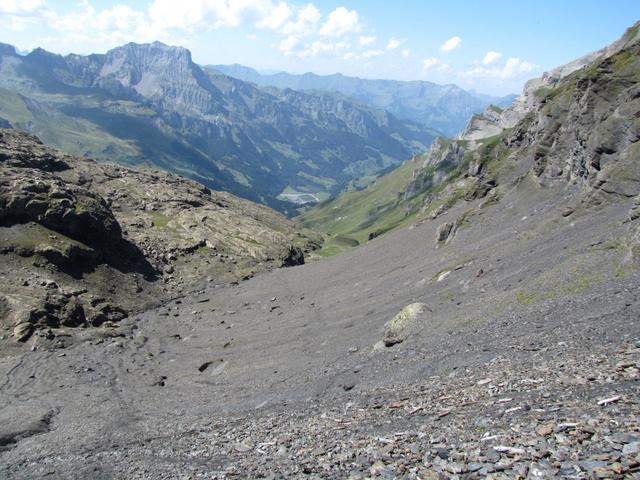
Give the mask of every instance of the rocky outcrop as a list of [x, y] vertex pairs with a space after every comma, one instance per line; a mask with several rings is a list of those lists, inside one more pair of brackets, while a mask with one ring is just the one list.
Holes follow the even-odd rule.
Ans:
[[402, 200], [407, 200], [428, 189], [436, 187], [446, 180], [450, 172], [458, 168], [463, 163], [466, 149], [463, 143], [437, 138], [426, 153], [419, 158], [422, 160], [421, 164], [414, 172], [412, 180], [406, 186], [402, 195]]
[[17, 341], [26, 341], [35, 331], [44, 339], [56, 341], [56, 329], [88, 326], [115, 325], [131, 313], [205, 281], [232, 281], [247, 277], [259, 270], [304, 264], [304, 254], [317, 246], [321, 239], [269, 209], [164, 172], [128, 169], [64, 155], [43, 145], [37, 138], [14, 130], [0, 130], [0, 297], [0, 330], [7, 330]]
[[412, 303], [403, 308], [401, 311], [385, 324], [384, 329], [384, 333], [382, 341], [385, 347], [390, 347], [406, 340], [411, 335], [416, 333], [422, 328], [425, 314], [429, 309], [427, 305], [423, 303]]
[[484, 112], [473, 115], [469, 121], [465, 129], [460, 136], [461, 139], [472, 140], [477, 140], [493, 136], [501, 133], [503, 129], [511, 125], [506, 119], [504, 115], [504, 110], [498, 107], [491, 105]]
[[640, 124], [638, 120], [640, 109], [639, 65], [640, 51], [640, 24], [636, 24], [628, 30], [622, 38], [611, 45], [544, 74], [541, 78], [529, 81], [512, 107], [503, 111], [491, 107], [480, 116], [474, 117], [460, 139], [475, 141], [500, 134], [504, 136], [504, 142], [512, 152], [517, 150], [520, 161], [527, 160], [531, 162], [531, 172], [542, 183], [562, 181], [579, 184], [609, 193], [632, 196], [640, 192], [638, 181], [640, 177], [637, 165], [637, 143], [640, 138]]
[[523, 173], [525, 166], [541, 186], [559, 182], [578, 185], [583, 193], [582, 203], [591, 205], [603, 203], [608, 195], [631, 197], [640, 194], [640, 165], [638, 161], [640, 132], [640, 24], [636, 24], [619, 40], [610, 46], [546, 73], [539, 79], [530, 81], [512, 107], [506, 109], [490, 106], [484, 113], [473, 116], [464, 132], [455, 140], [436, 140], [426, 155], [422, 166], [417, 168], [403, 195], [406, 200], [437, 186], [447, 179], [437, 168], [449, 164], [452, 169], [469, 166], [467, 171], [459, 170], [460, 176], [468, 178], [467, 185], [461, 193], [467, 201], [483, 198], [498, 185], [498, 173], [502, 168], [500, 164], [509, 159], [521, 165], [517, 169]]
[[640, 110], [640, 87], [638, 75], [638, 60], [640, 53], [640, 44], [636, 43], [615, 56], [598, 61], [589, 67], [588, 71], [577, 73], [563, 81], [552, 92], [540, 92], [546, 99], [534, 113], [534, 118], [529, 129], [530, 141], [529, 151], [533, 161], [532, 171], [541, 182], [561, 180], [590, 185], [605, 192], [631, 196], [640, 193], [637, 160], [638, 152], [636, 144], [640, 138], [640, 122], [637, 117]]
[[452, 232], [454, 226], [452, 222], [447, 222], [442, 224], [437, 228], [436, 233], [436, 243], [438, 244], [446, 242], [449, 238]]
[[26, 164], [24, 168], [16, 167], [5, 169], [0, 180], [0, 223], [20, 223], [35, 222], [69, 237], [89, 245], [102, 244], [117, 244], [121, 239], [120, 227], [109, 208], [105, 200], [98, 195], [79, 185], [70, 185], [56, 177], [54, 173]]

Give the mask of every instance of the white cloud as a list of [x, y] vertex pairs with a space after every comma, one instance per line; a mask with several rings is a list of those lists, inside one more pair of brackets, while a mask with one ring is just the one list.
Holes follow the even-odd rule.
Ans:
[[503, 54], [495, 51], [488, 51], [485, 55], [481, 61], [481, 63], [485, 65], [489, 65], [495, 62], [501, 58]]
[[186, 44], [189, 36], [214, 28], [250, 26], [260, 29], [268, 29], [283, 37], [283, 42], [294, 43], [288, 37], [292, 35], [299, 37], [316, 33], [321, 16], [320, 11], [311, 3], [300, 8], [292, 7], [288, 0], [182, 0], [178, 2], [171, 0], [151, 0], [146, 9], [137, 9], [121, 4], [99, 9], [87, 0], [80, 0], [76, 8], [67, 13], [62, 13], [46, 6], [42, 0], [0, 0], [0, 11], [24, 11], [37, 9], [31, 14], [20, 14], [21, 22], [15, 21], [17, 15], [7, 15], [3, 26], [17, 29], [27, 22], [38, 22], [60, 33], [54, 37], [37, 40], [52, 48], [60, 46], [67, 50], [81, 44], [84, 49], [101, 50], [105, 47], [110, 48], [129, 41], [147, 42], [158, 40], [174, 44]]
[[347, 42], [333, 42], [315, 41], [305, 45], [303, 49], [299, 50], [296, 54], [300, 57], [314, 57], [322, 55], [333, 55], [344, 56], [348, 51], [351, 45]]
[[423, 69], [425, 70], [429, 70], [441, 64], [440, 60], [434, 57], [433, 57], [423, 60]]
[[5, 14], [16, 15], [33, 13], [40, 9], [40, 8], [44, 6], [44, 0], [0, 0], [0, 13]]
[[431, 57], [423, 60], [423, 69], [425, 72], [429, 71], [446, 72], [450, 70], [451, 68], [449, 64], [443, 62], [435, 57]]
[[281, 31], [283, 34], [287, 35], [306, 36], [315, 33], [316, 30], [321, 17], [321, 12], [311, 3], [299, 10], [298, 10], [295, 21], [290, 21], [285, 24]]
[[474, 77], [497, 78], [505, 80], [520, 78], [528, 76], [537, 68], [536, 65], [531, 62], [523, 60], [517, 57], [510, 57], [504, 64], [491, 67], [487, 67], [477, 66], [469, 70], [462, 72], [462, 76], [467, 77]]
[[282, 40], [279, 45], [279, 50], [286, 55], [289, 56], [294, 54], [296, 49], [300, 43], [300, 39], [294, 35], [290, 35]]
[[357, 11], [353, 10], [348, 10], [344, 7], [338, 7], [330, 13], [327, 21], [321, 28], [318, 33], [324, 36], [330, 36], [339, 37], [350, 33], [354, 33], [360, 31], [359, 17]]
[[398, 48], [402, 43], [402, 41], [395, 38], [391, 38], [388, 42], [386, 46], [386, 50], [393, 50]]
[[448, 52], [453, 50], [461, 46], [462, 41], [460, 37], [458, 36], [454, 36], [447, 40], [440, 46], [440, 50], [444, 52]]
[[158, 32], [151, 27], [144, 13], [133, 9], [125, 5], [116, 5], [111, 8], [98, 11], [86, 2], [83, 10], [76, 11], [61, 15], [54, 11], [47, 12], [49, 26], [62, 33], [67, 43], [95, 44], [111, 47], [131, 40], [146, 41], [151, 41], [159, 38]]
[[516, 57], [513, 57], [508, 59], [502, 71], [502, 78], [512, 78], [517, 75], [526, 74], [530, 73], [535, 69], [535, 65], [532, 62], [524, 61]]
[[375, 49], [370, 49], [362, 53], [362, 58], [368, 59], [383, 55], [384, 51], [383, 50]]
[[259, 28], [267, 28], [275, 30], [281, 27], [288, 19], [291, 15], [292, 12], [289, 6], [284, 2], [280, 2], [275, 7], [266, 10], [266, 15], [256, 22], [256, 26]]
[[154, 0], [149, 3], [147, 12], [150, 24], [157, 30], [162, 29], [179, 29], [187, 31], [201, 30], [209, 28], [236, 27], [248, 22], [252, 23], [258, 28], [263, 28], [275, 30], [280, 29], [292, 15], [292, 9], [286, 1], [266, 0], [181, 0], [177, 2], [173, 0]]
[[350, 52], [351, 44], [346, 41], [339, 41], [335, 42], [316, 40], [312, 42], [308, 42], [303, 44], [299, 38], [295, 36], [289, 36], [281, 41], [278, 49], [287, 56], [306, 57], [329, 56], [340, 56], [344, 58], [352, 58], [356, 56]]
[[376, 41], [376, 37], [374, 36], [360, 36], [358, 42], [360, 46], [368, 46], [372, 44]]
[[128, 31], [136, 29], [143, 25], [145, 21], [144, 14], [134, 10], [127, 6], [123, 5], [116, 5], [110, 9], [99, 12], [90, 20], [92, 27], [99, 31]]
[[[287, 56], [302, 57], [326, 56], [347, 60], [358, 59], [371, 59], [384, 55], [386, 51], [396, 51], [404, 58], [412, 56], [410, 50], [402, 47], [404, 40], [393, 37], [378, 48], [376, 35], [362, 34], [361, 18], [356, 10], [340, 6], [324, 15], [313, 3], [296, 4], [291, 0], [170, 0], [147, 0], [143, 2], [114, 2], [109, 6], [90, 0], [75, 0], [75, 5], [63, 10], [57, 2], [42, 0], [0, 0], [0, 28], [31, 31], [40, 28], [47, 33], [34, 36], [35, 45], [41, 44], [55, 51], [79, 50], [83, 53], [108, 49], [130, 41], [147, 42], [158, 40], [171, 44], [188, 46], [193, 38], [212, 29], [227, 28], [245, 28], [240, 32], [247, 41], [256, 41], [275, 34], [275, 41], [269, 42], [272, 47]], [[261, 30], [270, 30], [268, 34], [261, 35]]]

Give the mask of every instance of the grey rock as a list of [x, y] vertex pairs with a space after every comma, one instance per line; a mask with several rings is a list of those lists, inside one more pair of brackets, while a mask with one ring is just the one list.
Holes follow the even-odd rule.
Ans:
[[640, 453], [640, 441], [633, 441], [633, 442], [625, 444], [621, 452], [625, 455], [634, 455]]
[[436, 243], [442, 243], [447, 241], [452, 231], [453, 227], [453, 223], [447, 222], [448, 223], [441, 224], [438, 228], [436, 232]]
[[400, 312], [385, 324], [384, 328], [383, 343], [387, 348], [404, 341], [411, 335], [419, 331], [424, 325], [426, 319], [425, 315], [429, 310], [428, 305], [421, 303], [414, 303], [404, 307]]

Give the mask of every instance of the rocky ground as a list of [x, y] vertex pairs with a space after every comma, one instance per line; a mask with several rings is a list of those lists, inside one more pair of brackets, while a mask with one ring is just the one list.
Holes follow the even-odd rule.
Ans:
[[[5, 356], [0, 362], [0, 445], [0, 477], [12, 478], [640, 478], [639, 351], [638, 229], [633, 200], [622, 197], [598, 206], [580, 207], [566, 216], [566, 205], [572, 187], [541, 187], [528, 177], [502, 192], [499, 202], [480, 208], [464, 200], [437, 218], [381, 237], [334, 258], [257, 275], [236, 285], [214, 283], [109, 326], [86, 330], [66, 349], [35, 335], [25, 345], [33, 351]], [[438, 228], [446, 222], [456, 225], [444, 241], [437, 241]]]
[[44, 145], [36, 138], [14, 130], [0, 130], [0, 344], [7, 343], [1, 350], [15, 349], [14, 341], [26, 341], [34, 332], [53, 343], [68, 344], [71, 340], [70, 331], [60, 333], [59, 328], [94, 327], [116, 323], [130, 315], [194, 288], [195, 284], [235, 281], [252, 276], [255, 272], [304, 263], [304, 253], [313, 249], [321, 239], [272, 210], [225, 193], [211, 191], [201, 185], [164, 172], [130, 169], [65, 155]]
[[[164, 173], [124, 169], [61, 155], [23, 134], [0, 129], [0, 479], [54, 478], [212, 478], [465, 478], [640, 478], [640, 193], [637, 62], [639, 26], [626, 33], [610, 56], [532, 92], [536, 99], [519, 123], [495, 137], [480, 140], [471, 158], [449, 141], [431, 151], [441, 158], [459, 158], [460, 178], [446, 186], [440, 205], [415, 225], [377, 237], [339, 256], [304, 264], [304, 255], [318, 245], [318, 237], [271, 211]], [[424, 190], [427, 178], [415, 177], [417, 191]]]

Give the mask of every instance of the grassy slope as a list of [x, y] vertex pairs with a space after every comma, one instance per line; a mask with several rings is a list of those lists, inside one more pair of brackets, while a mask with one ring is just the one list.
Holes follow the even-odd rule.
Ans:
[[98, 156], [108, 148], [112, 151], [116, 160], [128, 163], [126, 159], [140, 157], [140, 151], [133, 143], [112, 136], [99, 127], [86, 119], [70, 117], [59, 112], [28, 103], [23, 96], [0, 87], [0, 116], [9, 121], [14, 127], [34, 133], [45, 143], [54, 145], [64, 151], [80, 156]]
[[[141, 165], [168, 170], [183, 176], [191, 178], [218, 190], [229, 190], [229, 183], [211, 164], [206, 154], [169, 131], [154, 127], [153, 122], [154, 112], [135, 102], [107, 100], [91, 96], [80, 97], [32, 92], [29, 98], [8, 89], [0, 88], [0, 117], [10, 122], [13, 127], [36, 135], [45, 143], [71, 154], [132, 166]], [[135, 135], [145, 139], [143, 145]]]
[[[380, 178], [364, 190], [347, 192], [334, 199], [307, 210], [296, 219], [308, 228], [328, 234], [328, 240], [319, 255], [334, 255], [353, 246], [351, 239], [361, 243], [366, 242], [371, 232], [376, 236], [397, 228], [409, 225], [427, 217], [437, 210], [450, 210], [461, 200], [474, 192], [476, 185], [467, 176], [469, 162], [473, 160], [482, 164], [486, 179], [494, 179], [499, 184], [513, 179], [514, 162], [508, 162], [508, 156], [514, 152], [506, 147], [504, 140], [510, 133], [511, 129], [506, 129], [500, 134], [479, 141], [477, 146], [465, 154], [465, 158], [457, 168], [452, 168], [442, 164], [438, 167], [422, 167], [423, 157], [417, 157], [416, 161], [410, 160]], [[414, 196], [406, 200], [398, 199], [398, 192], [404, 192], [414, 177], [414, 171], [420, 176], [432, 177], [438, 172], [447, 174], [441, 182], [426, 188]], [[446, 140], [466, 146], [467, 142], [463, 140]], [[466, 216], [473, 212], [469, 211], [458, 219], [464, 224]]]
[[[379, 234], [411, 221], [415, 215], [406, 216], [407, 202], [398, 202], [398, 194], [402, 192], [411, 178], [417, 164], [410, 160], [383, 176], [363, 190], [346, 192], [335, 199], [324, 203], [301, 214], [297, 219], [304, 225], [319, 231], [327, 232], [330, 236], [326, 245], [320, 254], [335, 254], [354, 245], [354, 240], [360, 243], [366, 242], [370, 232], [375, 232]], [[415, 203], [421, 200], [416, 198], [409, 201]]]

